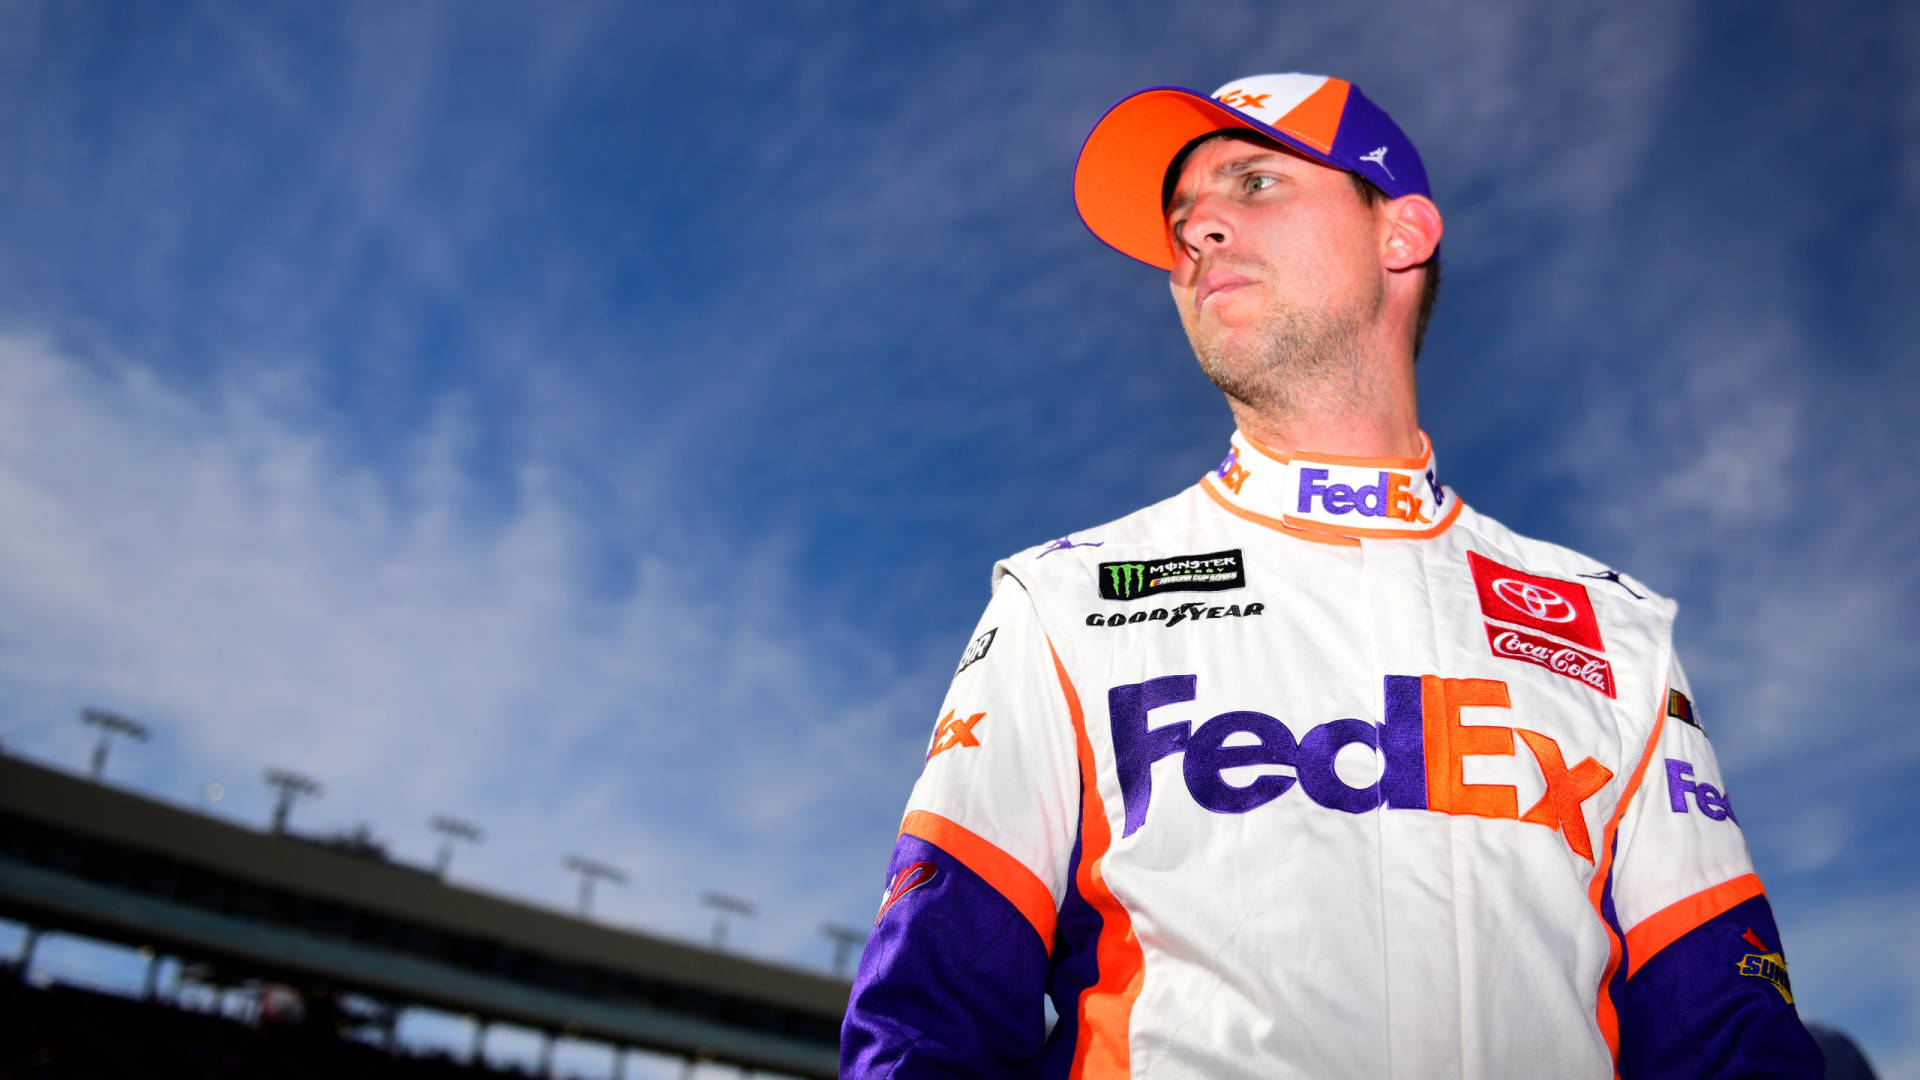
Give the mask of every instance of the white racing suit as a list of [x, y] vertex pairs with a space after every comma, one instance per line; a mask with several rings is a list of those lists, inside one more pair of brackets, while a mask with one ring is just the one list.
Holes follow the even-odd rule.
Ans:
[[947, 694], [905, 817], [842, 1034], [845, 1076], [1248, 1077], [1591, 1077], [1818, 1076], [1819, 1056], [1794, 1011], [1780, 939], [1670, 639], [1676, 604], [1568, 549], [1518, 536], [1467, 507], [1436, 480], [1431, 459], [1371, 460], [1270, 452], [1237, 433], [1228, 459], [1191, 489], [1122, 519], [1001, 561], [990, 602]]

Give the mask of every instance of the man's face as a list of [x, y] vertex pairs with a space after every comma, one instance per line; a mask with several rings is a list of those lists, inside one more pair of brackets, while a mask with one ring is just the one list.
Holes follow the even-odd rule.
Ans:
[[1230, 394], [1252, 402], [1255, 385], [1304, 367], [1307, 374], [1337, 360], [1336, 352], [1356, 347], [1358, 333], [1377, 316], [1384, 296], [1379, 257], [1381, 234], [1377, 212], [1359, 196], [1345, 172], [1273, 146], [1219, 136], [1198, 146], [1185, 162], [1166, 215], [1176, 257], [1169, 284], [1185, 330], [1208, 374]]

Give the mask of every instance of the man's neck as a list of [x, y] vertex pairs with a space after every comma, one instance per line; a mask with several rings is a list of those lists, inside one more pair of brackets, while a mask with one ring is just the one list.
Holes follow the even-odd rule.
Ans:
[[1411, 361], [1395, 366], [1395, 375], [1375, 380], [1358, 401], [1307, 401], [1279, 416], [1230, 397], [1228, 403], [1240, 430], [1266, 448], [1285, 454], [1299, 451], [1367, 458], [1415, 458], [1423, 451]]

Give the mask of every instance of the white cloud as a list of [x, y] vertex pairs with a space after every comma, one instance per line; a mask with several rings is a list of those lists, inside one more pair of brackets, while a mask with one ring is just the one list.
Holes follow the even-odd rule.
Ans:
[[[1765, 298], [1765, 269], [1749, 268], [1747, 283], [1762, 283], [1760, 293], [1716, 292], [1679, 272], [1648, 287], [1698, 296], [1693, 316], [1645, 365], [1614, 367], [1576, 381], [1580, 420], [1553, 449], [1548, 472], [1592, 501], [1579, 512], [1589, 537], [1578, 543], [1686, 602], [1678, 625], [1684, 658], [1718, 730], [1723, 761], [1744, 768], [1879, 735], [1884, 725], [1878, 711], [1891, 680], [1910, 678], [1905, 649], [1920, 623], [1907, 601], [1920, 587], [1920, 570], [1902, 555], [1920, 541], [1920, 489], [1876, 482], [1869, 462], [1896, 461], [1906, 412], [1897, 371], [1835, 379], [1805, 359], [1818, 347]], [[1875, 740], [1882, 768], [1920, 760], [1920, 738]]]
[[[864, 668], [862, 634], [797, 609], [792, 559], [778, 543], [610, 553], [596, 550], [590, 509], [573, 504], [550, 465], [523, 459], [503, 508], [489, 514], [464, 461], [475, 432], [456, 402], [427, 419], [396, 469], [351, 458], [295, 373], [224, 383], [208, 401], [186, 396], [131, 365], [86, 366], [34, 340], [0, 340], [0, 683], [37, 702], [110, 705], [155, 723], [154, 744], [117, 750], [112, 773], [186, 800], [217, 778], [233, 793], [219, 810], [263, 821], [262, 766], [293, 766], [325, 782], [327, 795], [295, 810], [297, 827], [347, 826], [364, 819], [416, 859], [427, 859], [426, 816], [448, 811], [481, 823], [489, 840], [456, 856], [456, 876], [549, 903], [569, 904], [573, 886], [557, 865], [568, 850], [625, 866], [635, 885], [601, 890], [595, 907], [607, 916], [698, 935], [704, 923], [692, 900], [708, 886], [784, 903], [745, 935], [759, 949], [810, 957], [815, 923], [859, 916], [888, 828], [911, 777], [884, 772], [911, 757], [938, 684], [917, 671]], [[9, 746], [74, 763], [76, 732], [43, 725]], [[610, 593], [583, 571], [593, 558], [628, 561], [632, 587]]]

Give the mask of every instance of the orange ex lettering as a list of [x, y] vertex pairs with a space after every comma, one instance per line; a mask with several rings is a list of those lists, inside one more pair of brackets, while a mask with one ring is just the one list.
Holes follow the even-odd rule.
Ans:
[[1430, 523], [1431, 519], [1419, 513], [1424, 501], [1409, 490], [1409, 477], [1399, 473], [1392, 473], [1388, 475], [1387, 492], [1387, 516], [1407, 522]]
[[1257, 109], [1266, 107], [1266, 103], [1272, 92], [1257, 94], [1250, 94], [1236, 88], [1222, 95], [1219, 99], [1223, 104], [1243, 110]]
[[938, 720], [932, 744], [926, 757], [929, 761], [938, 754], [960, 747], [976, 747], [980, 745], [979, 740], [973, 729], [984, 720], [985, 712], [976, 713], [964, 718], [959, 717], [955, 710], [950, 710]]
[[1243, 486], [1251, 474], [1238, 460], [1238, 448], [1232, 448], [1216, 470], [1215, 475], [1236, 495], [1240, 494]]

